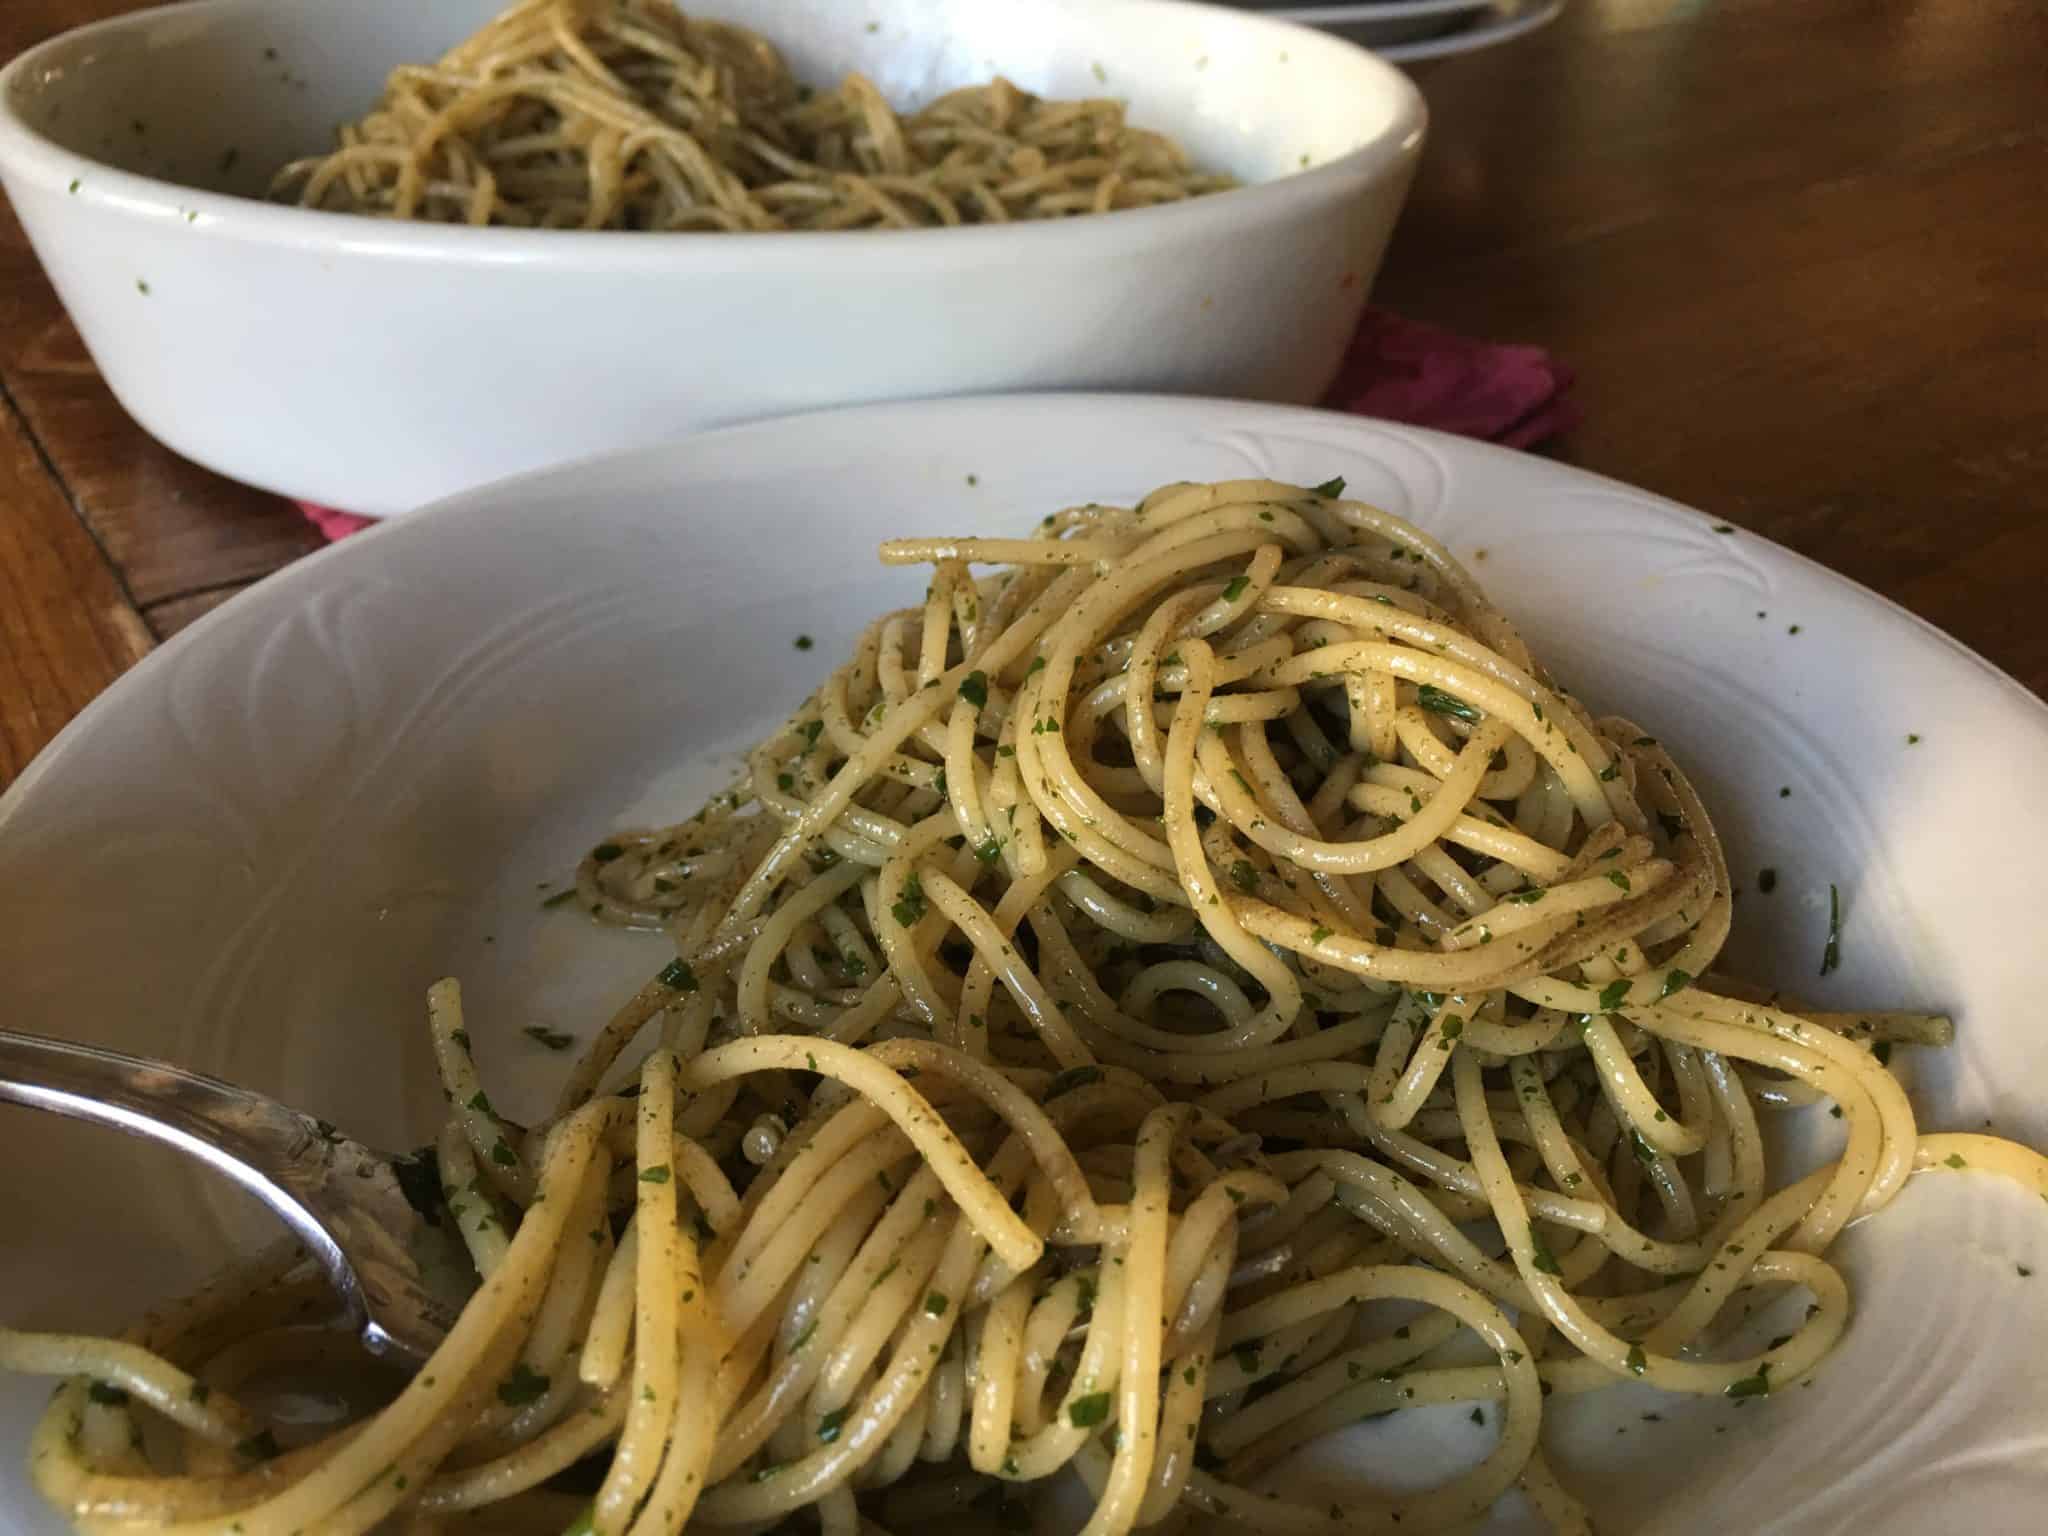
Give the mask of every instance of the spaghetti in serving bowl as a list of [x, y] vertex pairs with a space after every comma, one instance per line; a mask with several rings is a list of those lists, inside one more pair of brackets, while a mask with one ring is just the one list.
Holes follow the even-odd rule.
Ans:
[[[73, 1370], [34, 1447], [39, 1486], [78, 1520], [354, 1531], [397, 1511], [428, 1526], [480, 1509], [492, 1528], [761, 1528], [804, 1510], [834, 1531], [1003, 1514], [1072, 1468], [1089, 1493], [1091, 1532], [1211, 1519], [1277, 1531], [1446, 1528], [1518, 1485], [1557, 1529], [1587, 1524], [1537, 1446], [1544, 1399], [1636, 1382], [1745, 1402], [1810, 1376], [1849, 1323], [1849, 1292], [1826, 1252], [1849, 1220], [1888, 1205], [1916, 1167], [2006, 1175], [2048, 1199], [2048, 1163], [1990, 1136], [1923, 1135], [1885, 1062], [1896, 1043], [1942, 1044], [1939, 1016], [1799, 1010], [1712, 978], [1733, 895], [1714, 826], [1676, 761], [1639, 725], [1590, 713], [1546, 673], [1460, 565], [1418, 528], [1323, 487], [1240, 481], [1053, 513], [1032, 538], [894, 541], [884, 558], [935, 567], [924, 605], [879, 619], [821, 689], [752, 752], [744, 780], [683, 824], [610, 837], [583, 861], [570, 899], [601, 921], [665, 932], [676, 953], [596, 1035], [540, 1127], [505, 1121], [478, 1076], [454, 983], [436, 986], [428, 1010], [451, 1118], [437, 1145], [445, 1203], [484, 1279], [446, 1348], [390, 1404], [307, 1446], [267, 1442], [231, 1400], [241, 1380], [326, 1347], [289, 1320], [308, 1292], [287, 1253], [142, 1332], [150, 1355], [90, 1341], [0, 1340], [0, 1362]], [[1473, 1469], [1421, 1494], [1355, 1486], [1309, 1501], [1253, 1491], [1280, 1456], [1337, 1425], [1430, 1402], [1471, 1403], [1497, 1436]], [[1774, 1189], [1759, 1113], [1824, 1098], [1847, 1124], [1840, 1157]], [[1804, 1321], [1761, 1350], [1721, 1351], [1730, 1304], [1789, 1290], [1809, 1297]], [[137, 1398], [184, 1429], [193, 1466], [168, 1478], [139, 1465], [128, 1437]], [[545, 1485], [583, 1463], [589, 1490]]]
[[957, 88], [903, 116], [868, 77], [856, 73], [823, 90], [796, 78], [773, 39], [726, 21], [685, 13], [668, 0], [519, 0], [437, 61], [395, 69], [375, 110], [339, 129], [334, 150], [284, 167], [272, 189], [303, 207], [475, 225], [686, 232], [910, 228], [1070, 217], [1165, 204], [1231, 188], [1232, 178], [1198, 170], [1174, 140], [1131, 124], [1118, 100], [1043, 101], [1003, 78]]

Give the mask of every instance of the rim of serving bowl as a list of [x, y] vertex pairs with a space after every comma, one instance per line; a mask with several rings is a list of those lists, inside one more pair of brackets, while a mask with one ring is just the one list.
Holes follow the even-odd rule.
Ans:
[[[830, 238], [841, 257], [899, 269], [921, 253], [923, 264], [942, 264], [992, 241], [1032, 243], [1085, 238], [1105, 247], [1154, 246], [1169, 222], [1222, 221], [1256, 228], [1260, 212], [1322, 197], [1341, 184], [1363, 184], [1417, 151], [1427, 127], [1428, 111], [1419, 91], [1402, 71], [1349, 40], [1270, 15], [1187, 0], [1109, 0], [1113, 9], [1220, 12], [1252, 33], [1348, 61], [1390, 97], [1392, 110], [1387, 127], [1358, 147], [1317, 165], [1186, 201], [1116, 211], [1115, 216], [927, 228], [724, 232], [680, 246], [649, 231], [517, 229], [396, 220], [315, 210], [207, 189], [128, 171], [63, 147], [29, 123], [16, 106], [22, 82], [47, 64], [53, 54], [86, 40], [146, 32], [172, 16], [249, 9], [248, 0], [183, 0], [88, 23], [36, 44], [0, 69], [0, 169], [50, 190], [66, 190], [88, 203], [143, 217], [163, 217], [248, 243], [395, 258], [511, 266], [571, 257], [577, 266], [601, 269], [664, 265], [685, 251], [705, 265], [809, 264], [815, 240]], [[709, 232], [672, 232], [680, 238]]]

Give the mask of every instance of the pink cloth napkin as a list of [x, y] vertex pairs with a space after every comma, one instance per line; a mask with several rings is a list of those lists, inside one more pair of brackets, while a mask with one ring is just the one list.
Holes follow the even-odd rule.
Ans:
[[[1442, 430], [1525, 449], [1576, 425], [1581, 413], [1571, 396], [1574, 373], [1542, 347], [1490, 343], [1368, 307], [1337, 377], [1323, 401], [1325, 408]], [[303, 502], [297, 505], [327, 540], [337, 541], [374, 524], [370, 519]]]

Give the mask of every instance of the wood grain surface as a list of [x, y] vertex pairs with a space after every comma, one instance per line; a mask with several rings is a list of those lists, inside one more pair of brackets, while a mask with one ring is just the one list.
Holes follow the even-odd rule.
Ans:
[[[2039, 0], [1573, 0], [1556, 26], [1506, 46], [1414, 67], [1433, 115], [1425, 162], [1375, 297], [1401, 312], [1476, 335], [1546, 344], [1576, 368], [1585, 424], [1550, 447], [1558, 457], [1703, 507], [1818, 559], [1922, 614], [2039, 692], [2048, 691], [2048, 631], [2033, 610], [2048, 566], [2048, 13]], [[188, 464], [143, 435], [102, 384], [12, 216], [0, 206], [0, 785], [149, 646], [321, 542], [292, 508]], [[83, 21], [133, 8], [126, 0], [7, 0], [0, 7], [0, 58]]]

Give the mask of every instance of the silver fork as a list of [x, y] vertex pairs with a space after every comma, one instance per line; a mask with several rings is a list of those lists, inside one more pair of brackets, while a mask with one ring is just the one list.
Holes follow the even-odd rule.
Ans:
[[248, 1090], [161, 1061], [0, 1029], [0, 1100], [110, 1126], [171, 1146], [239, 1184], [279, 1216], [330, 1280], [350, 1321], [373, 1352], [416, 1366], [440, 1343], [475, 1282], [442, 1208], [438, 1169], [430, 1152], [395, 1159], [340, 1134], [334, 1127]]

